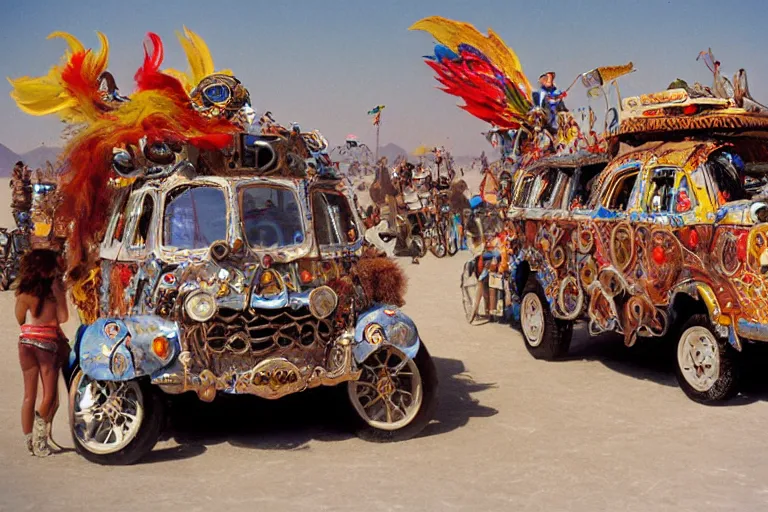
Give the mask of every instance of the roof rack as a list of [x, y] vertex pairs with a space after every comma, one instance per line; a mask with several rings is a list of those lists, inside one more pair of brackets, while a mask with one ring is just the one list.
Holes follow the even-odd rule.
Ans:
[[730, 135], [746, 134], [768, 137], [768, 115], [749, 111], [736, 105], [735, 100], [710, 97], [693, 97], [686, 89], [679, 88], [638, 96], [625, 98], [622, 102], [621, 121], [617, 135], [624, 140], [628, 136], [640, 136], [644, 135], [655, 137], [663, 133], [671, 136], [678, 132], [687, 134], [698, 132], [719, 132]]

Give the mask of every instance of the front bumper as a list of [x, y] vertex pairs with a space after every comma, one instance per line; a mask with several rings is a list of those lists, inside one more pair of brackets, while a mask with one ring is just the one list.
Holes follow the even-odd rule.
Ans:
[[748, 321], [742, 318], [743, 319], [738, 319], [736, 329], [739, 336], [750, 340], [764, 342], [768, 342], [768, 324], [764, 324]]

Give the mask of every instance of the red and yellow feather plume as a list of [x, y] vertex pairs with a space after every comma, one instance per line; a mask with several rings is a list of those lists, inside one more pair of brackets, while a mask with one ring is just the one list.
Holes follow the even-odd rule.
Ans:
[[215, 71], [214, 62], [208, 47], [204, 39], [194, 32], [183, 26], [183, 34], [177, 31], [177, 36], [187, 58], [189, 68], [187, 72], [183, 72], [173, 69], [167, 69], [163, 72], [178, 79], [183, 85], [186, 90], [190, 92], [206, 77], [215, 73], [227, 75], [232, 75], [231, 70], [225, 70]]
[[81, 42], [70, 34], [63, 32], [53, 32], [48, 38], [62, 38], [68, 43], [69, 49], [65, 54], [60, 65], [52, 66], [47, 75], [35, 78], [27, 76], [15, 79], [8, 79], [13, 88], [11, 95], [21, 110], [31, 115], [39, 116], [57, 114], [65, 121], [73, 123], [83, 123], [97, 118], [106, 107], [100, 96], [98, 78], [107, 69], [109, 50], [108, 40], [104, 34], [96, 32], [102, 44], [99, 52], [84, 48]]
[[83, 124], [66, 144], [62, 157], [63, 168], [61, 192], [62, 203], [56, 215], [69, 227], [68, 256], [71, 279], [78, 280], [88, 268], [111, 208], [112, 193], [108, 183], [113, 174], [111, 167], [113, 149], [139, 145], [140, 140], [185, 143], [208, 149], [218, 149], [228, 146], [240, 128], [226, 119], [202, 116], [195, 111], [186, 88], [179, 80], [159, 70], [163, 60], [163, 45], [159, 36], [149, 33], [143, 64], [135, 74], [137, 88], [128, 101], [104, 103], [100, 96], [98, 78], [106, 68], [106, 38], [99, 55], [84, 49], [74, 37], [69, 36], [71, 52], [67, 52], [64, 64], [53, 68], [46, 77], [11, 80], [14, 89], [11, 94], [22, 110], [38, 115], [57, 113], [67, 120]]

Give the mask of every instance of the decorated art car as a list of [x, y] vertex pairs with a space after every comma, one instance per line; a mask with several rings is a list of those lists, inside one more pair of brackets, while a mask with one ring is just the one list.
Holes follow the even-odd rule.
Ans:
[[[159, 37], [150, 33], [144, 64], [137, 74], [138, 91], [129, 97], [120, 96], [106, 68], [106, 41], [101, 53], [85, 50], [73, 36], [66, 36], [71, 47], [62, 84], [75, 76], [87, 91], [60, 107], [84, 125], [65, 148], [65, 165], [57, 215], [67, 227], [68, 279], [82, 324], [75, 337], [68, 367], [70, 426], [77, 451], [92, 462], [127, 465], [138, 460], [155, 446], [163, 427], [168, 395], [193, 391], [202, 401], [213, 401], [218, 393], [247, 394], [273, 400], [317, 386], [345, 385], [357, 433], [371, 440], [403, 440], [418, 434], [433, 417], [437, 395], [436, 369], [413, 321], [401, 310], [406, 280], [396, 263], [364, 247], [363, 230], [351, 184], [336, 176], [322, 135], [255, 119], [247, 90], [233, 76], [214, 72], [208, 50], [197, 35], [187, 30], [182, 38], [193, 74], [159, 70], [163, 52]], [[14, 82], [16, 102], [35, 113], [39, 91], [33, 78]], [[72, 94], [67, 86], [55, 98]]]
[[12, 184], [21, 190], [21, 194], [29, 194], [29, 200], [14, 201], [13, 208], [17, 227], [12, 229], [0, 228], [0, 290], [8, 290], [17, 278], [21, 257], [32, 246], [40, 248], [58, 244], [62, 237], [64, 227], [55, 221], [55, 208], [57, 200], [56, 189], [56, 180], [52, 165], [48, 162], [45, 173], [40, 168], [33, 174], [24, 168], [23, 185], [19, 187], [15, 181], [22, 181], [19, 176], [12, 178]]
[[[578, 75], [566, 90], [558, 89], [554, 70], [540, 74], [536, 91], [529, 82], [514, 51], [490, 29], [486, 36], [469, 24], [434, 16], [417, 21], [410, 29], [429, 32], [437, 42], [433, 54], [424, 58], [444, 91], [465, 100], [461, 108], [493, 126], [486, 138], [500, 148], [504, 162], [515, 170], [505, 228], [482, 237], [486, 244], [464, 267], [461, 280], [465, 310], [470, 323], [478, 316], [482, 303], [490, 319], [518, 317], [527, 347], [535, 357], [550, 359], [567, 353], [575, 320], [586, 320], [591, 334], [607, 331], [622, 333], [627, 346], [642, 338], [672, 339], [676, 345], [678, 382], [689, 397], [700, 402], [723, 400], [738, 391], [738, 353], [750, 342], [768, 342], [768, 292], [768, 203], [764, 176], [768, 159], [768, 108], [751, 97], [744, 68], [727, 80], [711, 51], [698, 55], [713, 74], [713, 87], [676, 80], [664, 91], [621, 99], [617, 79], [634, 71], [632, 63], [620, 66], [602, 66]], [[570, 89], [580, 80], [590, 98], [605, 98], [604, 130], [599, 135], [594, 127], [597, 117], [590, 107], [570, 112], [564, 103]], [[484, 192], [495, 203], [497, 190]], [[609, 96], [618, 98], [617, 107], [610, 107]]]
[[[768, 118], [735, 109], [705, 114], [713, 119], [694, 117], [690, 115], [657, 117], [653, 121], [667, 123], [667, 130], [656, 133], [648, 130], [648, 116], [622, 125], [620, 152], [600, 171], [600, 165], [566, 166], [556, 157], [520, 171], [516, 178], [515, 201], [508, 213], [511, 227], [509, 265], [510, 287], [526, 345], [535, 357], [549, 359], [565, 355], [570, 344], [573, 320], [587, 320], [590, 334], [612, 331], [623, 334], [626, 345], [631, 346], [640, 338], [658, 338], [675, 342], [678, 383], [690, 398], [703, 402], [726, 399], [738, 390], [738, 354], [747, 343], [768, 341], [767, 295], [764, 287], [768, 279], [768, 204], [745, 188], [746, 175], [765, 171]], [[694, 105], [713, 103], [688, 100]], [[717, 122], [718, 130], [705, 127]]]
[[[80, 451], [90, 458], [112, 461], [119, 455], [131, 461], [154, 444], [161, 415], [158, 391], [174, 394], [193, 390], [203, 401], [213, 400], [218, 392], [253, 395], [274, 399], [312, 387], [343, 383], [348, 387], [350, 402], [369, 431], [379, 430], [381, 437], [399, 439], [413, 435], [428, 422], [436, 385], [434, 369], [413, 321], [395, 305], [373, 303], [360, 282], [352, 282], [362, 251], [362, 233], [351, 190], [339, 179], [301, 179], [252, 175], [245, 169], [243, 177], [197, 176], [192, 165], [168, 178], [123, 190], [101, 246], [101, 265], [94, 273], [98, 302], [80, 305], [86, 325], [75, 344], [71, 390], [74, 435]], [[121, 421], [104, 425], [106, 410], [112, 410]], [[243, 135], [245, 145], [260, 138]]]

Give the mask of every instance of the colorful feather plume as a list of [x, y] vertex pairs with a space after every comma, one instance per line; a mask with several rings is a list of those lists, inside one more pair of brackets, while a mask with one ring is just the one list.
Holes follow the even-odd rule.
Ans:
[[434, 56], [425, 57], [426, 62], [435, 72], [444, 92], [462, 98], [466, 104], [460, 107], [482, 120], [504, 129], [515, 129], [525, 122], [531, 106], [531, 86], [524, 74], [517, 55], [490, 28], [486, 37], [470, 24], [433, 16], [416, 22], [409, 29], [427, 31], [438, 41]]
[[187, 72], [183, 72], [173, 69], [167, 69], [163, 72], [172, 76], [181, 82], [187, 92], [191, 92], [202, 79], [215, 73], [228, 75], [232, 75], [231, 70], [225, 70], [215, 71], [214, 62], [206, 42], [199, 35], [183, 26], [183, 34], [177, 31], [177, 36], [187, 58], [189, 68]]
[[125, 102], [104, 103], [99, 95], [99, 77], [106, 68], [107, 47], [106, 38], [102, 38], [102, 50], [98, 55], [84, 49], [74, 37], [57, 33], [53, 36], [65, 37], [71, 46], [63, 65], [55, 67], [45, 77], [10, 80], [15, 89], [10, 93], [22, 110], [39, 115], [56, 113], [71, 122], [79, 122], [81, 126], [65, 146], [62, 158], [63, 166], [61, 193], [62, 202], [57, 214], [70, 228], [68, 239], [68, 254], [70, 278], [75, 281], [87, 273], [111, 209], [112, 192], [108, 184], [113, 175], [111, 167], [113, 148], [136, 148], [144, 137], [148, 142], [185, 143], [206, 149], [220, 149], [230, 144], [239, 127], [224, 118], [200, 116], [193, 108], [187, 88], [178, 79], [159, 71], [163, 58], [163, 43], [157, 34], [148, 34], [143, 65], [135, 74], [136, 92]]
[[68, 43], [69, 49], [65, 54], [60, 65], [52, 66], [47, 75], [35, 78], [27, 76], [8, 80], [13, 88], [11, 95], [21, 110], [28, 114], [38, 116], [57, 114], [65, 121], [72, 123], [80, 123], [95, 119], [108, 108], [100, 96], [98, 80], [107, 67], [109, 51], [108, 41], [104, 34], [97, 32], [102, 47], [97, 54], [90, 49], [86, 50], [80, 41], [70, 34], [63, 32], [53, 32], [47, 39], [62, 38]]

